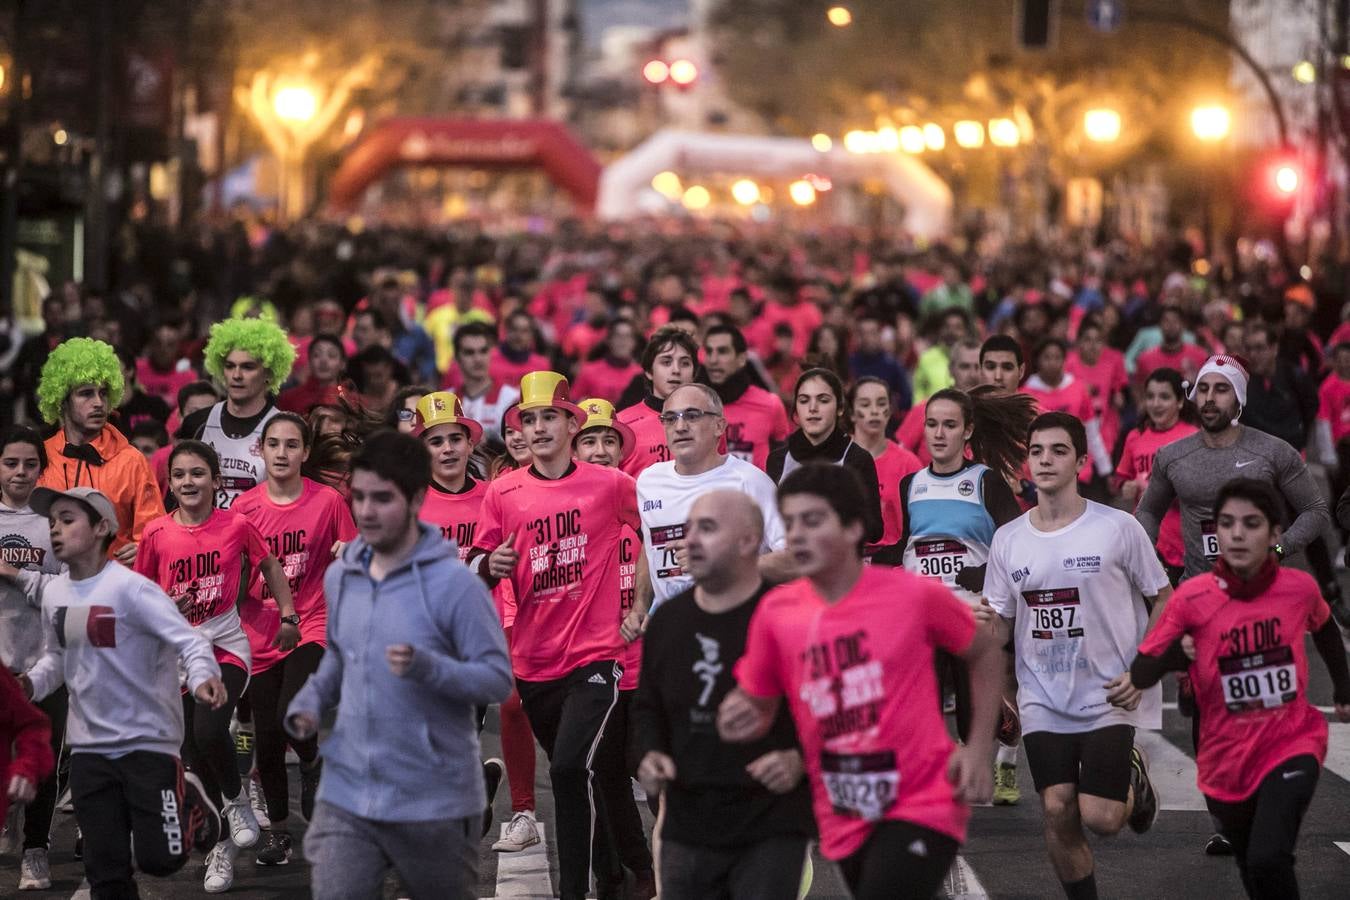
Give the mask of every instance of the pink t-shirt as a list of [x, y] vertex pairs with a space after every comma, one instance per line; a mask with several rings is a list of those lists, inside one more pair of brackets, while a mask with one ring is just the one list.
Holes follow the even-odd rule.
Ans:
[[823, 316], [820, 309], [814, 303], [803, 301], [787, 307], [774, 302], [765, 303], [762, 312], [762, 316], [772, 335], [772, 327], [780, 323], [787, 323], [793, 332], [793, 353], [799, 359], [806, 355], [813, 332], [823, 323]]
[[[1074, 416], [1085, 424], [1096, 418], [1089, 393], [1084, 383], [1071, 376], [1066, 376], [1056, 388], [1048, 390], [1033, 386], [1040, 380], [1033, 378], [1017, 390], [1036, 399], [1038, 413], [1057, 412], [1064, 412]], [[1079, 473], [1080, 481], [1087, 482], [1091, 480], [1094, 472], [1092, 459], [1088, 458]]]
[[624, 526], [640, 528], [634, 480], [619, 470], [576, 461], [565, 477], [548, 480], [525, 468], [504, 475], [490, 483], [482, 502], [475, 548], [491, 553], [510, 534], [520, 559], [511, 580], [516, 604], [511, 650], [515, 675], [526, 681], [556, 680], [592, 662], [624, 659], [624, 644], [620, 632], [619, 555]]
[[521, 380], [524, 375], [534, 371], [547, 371], [552, 367], [548, 358], [537, 353], [531, 353], [523, 363], [515, 363], [505, 357], [499, 348], [494, 347], [490, 352], [489, 363], [489, 377], [496, 384], [518, 388]]
[[1199, 346], [1192, 344], [1183, 344], [1177, 352], [1169, 352], [1160, 346], [1141, 353], [1137, 358], [1134, 375], [1136, 383], [1142, 386], [1152, 372], [1165, 367], [1179, 371], [1188, 383], [1195, 383], [1199, 370], [1209, 358], [1209, 353]]
[[911, 451], [919, 460], [922, 465], [926, 465], [931, 462], [931, 456], [927, 448], [924, 433], [924, 427], [926, 416], [926, 404], [918, 403], [907, 410], [895, 435], [895, 441], [903, 447]]
[[1139, 652], [1158, 657], [1179, 637], [1189, 634], [1195, 642], [1196, 658], [1188, 670], [1195, 691], [1200, 723], [1197, 784], [1203, 795], [1232, 804], [1249, 798], [1275, 766], [1305, 753], [1322, 762], [1327, 752], [1328, 728], [1325, 718], [1307, 699], [1308, 669], [1304, 635], [1322, 628], [1331, 612], [1314, 579], [1306, 573], [1282, 567], [1266, 593], [1248, 600], [1229, 597], [1216, 573], [1206, 573], [1184, 582], [1168, 601], [1158, 622], [1140, 644]]
[[[333, 558], [332, 547], [337, 541], [348, 542], [357, 535], [351, 513], [343, 497], [332, 488], [305, 477], [300, 497], [288, 505], [277, 504], [269, 497], [266, 483], [260, 484], [241, 495], [230, 510], [243, 516], [257, 529], [273, 555], [281, 562], [291, 590], [295, 611], [300, 617], [300, 644], [315, 643], [326, 647], [327, 606], [323, 590], [324, 575]], [[279, 624], [280, 610], [260, 573], [250, 587], [251, 601], [241, 615], [253, 656], [253, 675], [265, 671], [285, 657], [286, 653], [271, 646]]]
[[886, 546], [896, 543], [903, 533], [903, 512], [899, 489], [900, 483], [905, 476], [924, 467], [916, 455], [898, 444], [889, 441], [883, 453], [874, 459], [880, 493], [884, 531], [878, 546]]
[[1350, 382], [1343, 380], [1333, 371], [1322, 383], [1319, 389], [1319, 405], [1317, 415], [1318, 420], [1329, 422], [1333, 444], [1350, 434]]
[[[1147, 484], [1157, 452], [1163, 447], [1198, 430], [1195, 426], [1178, 420], [1168, 431], [1160, 432], [1148, 427], [1143, 432], [1133, 429], [1126, 436], [1121, 458], [1114, 475], [1123, 481], [1141, 479]], [[1156, 547], [1164, 562], [1173, 567], [1183, 565], [1184, 551], [1179, 504], [1174, 500], [1161, 522]]]
[[[453, 494], [437, 489], [433, 486], [429, 488], [419, 515], [420, 520], [440, 529], [444, 538], [457, 543], [459, 560], [465, 561], [473, 547], [480, 516], [481, 505], [488, 486], [486, 482], [475, 482], [470, 489], [458, 494]], [[491, 591], [495, 605], [505, 628], [511, 626], [514, 615], [514, 604], [511, 600], [510, 582], [502, 581]]]
[[176, 409], [178, 392], [183, 387], [197, 380], [198, 376], [188, 364], [186, 360], [179, 360], [177, 365], [168, 372], [161, 372], [154, 367], [148, 358], [142, 357], [137, 360], [136, 378], [146, 393], [160, 398], [172, 409]]
[[726, 423], [725, 442], [727, 452], [751, 463], [761, 470], [765, 470], [772, 444], [784, 442], [791, 430], [783, 403], [776, 395], [752, 384], [744, 394], [731, 403], [725, 405], [724, 412]]
[[608, 400], [612, 403], [617, 403], [624, 391], [636, 376], [643, 372], [639, 364], [630, 361], [626, 366], [616, 367], [609, 361], [603, 358], [583, 364], [571, 391], [572, 396], [582, 399], [597, 398]]
[[1128, 386], [1128, 376], [1125, 368], [1123, 354], [1113, 348], [1103, 348], [1096, 364], [1091, 366], [1083, 362], [1077, 350], [1071, 351], [1065, 363], [1066, 371], [1087, 387], [1095, 415], [1100, 419], [1102, 438], [1108, 450], [1113, 451], [1120, 434], [1120, 413], [1111, 399]]
[[632, 449], [625, 448], [625, 455], [618, 468], [634, 478], [644, 470], [653, 464], [670, 460], [671, 456], [666, 441], [664, 427], [658, 418], [660, 413], [652, 408], [644, 401], [619, 411], [617, 421], [627, 425], [633, 430], [635, 438]]
[[[641, 543], [635, 529], [624, 525], [620, 546], [619, 556], [620, 622], [632, 610], [635, 598], [635, 575], [639, 556], [642, 552]], [[629, 691], [638, 689], [642, 654], [642, 640], [641, 638], [626, 644], [623, 659], [624, 673], [619, 683], [619, 690]]]
[[859, 850], [877, 820], [908, 821], [963, 841], [970, 809], [956, 799], [946, 772], [954, 746], [941, 715], [933, 658], [935, 648], [961, 655], [969, 646], [977, 629], [971, 611], [943, 585], [897, 568], [867, 567], [851, 591], [835, 603], [826, 602], [804, 578], [768, 591], [752, 617], [745, 653], [735, 666], [735, 676], [743, 690], [760, 697], [786, 697], [801, 743], [824, 855], [837, 861]]

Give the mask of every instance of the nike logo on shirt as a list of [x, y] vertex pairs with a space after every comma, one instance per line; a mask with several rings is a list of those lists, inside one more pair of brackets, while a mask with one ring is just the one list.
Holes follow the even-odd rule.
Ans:
[[1242, 468], [1255, 462], [1255, 460], [1246, 460], [1248, 461], [1236, 462], [1235, 465], [1236, 468]]

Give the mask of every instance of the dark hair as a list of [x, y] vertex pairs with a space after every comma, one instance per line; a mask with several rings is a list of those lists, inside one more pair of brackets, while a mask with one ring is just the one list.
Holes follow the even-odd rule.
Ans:
[[518, 306], [509, 313], [503, 320], [503, 324], [508, 326], [514, 320], [523, 316], [530, 324], [532, 331], [534, 326], [534, 317], [523, 307]]
[[294, 425], [300, 432], [303, 447], [308, 448], [312, 445], [313, 433], [311, 427], [304, 417], [296, 413], [288, 411], [283, 411], [277, 413], [269, 419], [263, 427], [261, 439], [265, 442], [271, 429], [278, 424], [287, 423]]
[[678, 327], [667, 325], [657, 330], [651, 337], [643, 351], [641, 365], [644, 372], [650, 375], [656, 358], [670, 348], [684, 349], [697, 366], [698, 358], [698, 347], [693, 337]]
[[979, 385], [968, 393], [952, 388], [941, 389], [929, 397], [925, 406], [925, 413], [932, 403], [939, 400], [949, 401], [961, 408], [965, 423], [973, 427], [969, 444], [973, 458], [1006, 480], [1017, 475], [1027, 457], [1028, 427], [1036, 416], [1035, 399], [1021, 393], [1002, 394], [993, 385]]
[[152, 438], [160, 448], [166, 446], [169, 442], [169, 437], [164, 423], [156, 420], [150, 420], [141, 422], [134, 426], [128, 436], [129, 441], [144, 437]]
[[382, 424], [386, 427], [397, 428], [399, 411], [405, 407], [407, 400], [413, 397], [420, 398], [436, 390], [423, 385], [411, 385], [400, 388], [394, 396], [385, 414]]
[[47, 469], [48, 461], [44, 441], [36, 430], [29, 426], [21, 424], [13, 424], [0, 433], [0, 452], [9, 445], [19, 443], [32, 445], [35, 449], [39, 462], [39, 471]]
[[1087, 455], [1087, 439], [1085, 427], [1077, 417], [1065, 412], [1048, 412], [1038, 415], [1030, 424], [1027, 431], [1027, 442], [1029, 447], [1033, 435], [1037, 432], [1059, 428], [1064, 429], [1068, 434], [1077, 458]]
[[[1148, 385], [1155, 382], [1168, 385], [1182, 404], [1179, 419], [1193, 425], [1199, 425], [1199, 417], [1194, 404], [1187, 396], [1187, 386], [1182, 375], [1178, 370], [1168, 367], [1161, 367], [1150, 372], [1145, 382], [1145, 393]], [[1147, 414], [1141, 415], [1137, 429], [1141, 434], [1148, 429], [1150, 424]]]
[[839, 375], [829, 369], [821, 367], [814, 367], [806, 370], [799, 375], [794, 384], [793, 393], [793, 402], [795, 407], [796, 396], [800, 391], [803, 384], [811, 378], [819, 378], [827, 383], [835, 397], [837, 405], [842, 413], [846, 399], [845, 389]]
[[[848, 356], [848, 331], [842, 327], [825, 323], [815, 328], [808, 345], [806, 360], [811, 365], [830, 369], [842, 377], [847, 377], [849, 373]], [[831, 356], [820, 349], [821, 339], [826, 332], [833, 333], [836, 343], [835, 353]]]
[[1270, 323], [1262, 320], [1258, 320], [1251, 323], [1246, 329], [1246, 336], [1258, 333], [1262, 335], [1266, 338], [1267, 343], [1274, 347], [1278, 347], [1279, 341], [1279, 335], [1277, 329]]
[[1339, 341], [1331, 347], [1329, 355], [1334, 358], [1335, 355], [1343, 350], [1350, 351], [1350, 341]]
[[337, 348], [340, 355], [344, 360], [347, 358], [347, 351], [342, 341], [338, 336], [326, 333], [318, 333], [313, 336], [307, 349], [307, 358], [312, 356], [315, 347], [324, 344], [328, 344]]
[[197, 396], [209, 396], [213, 398], [213, 403], [219, 401], [220, 396], [216, 389], [211, 382], [204, 380], [197, 380], [189, 383], [180, 388], [177, 394], [176, 403], [180, 416], [188, 401]]
[[482, 337], [488, 342], [489, 347], [496, 343], [497, 333], [494, 327], [484, 322], [475, 321], [466, 323], [455, 329], [452, 338], [452, 346], [455, 354], [460, 353], [462, 340], [467, 337]]
[[1104, 333], [1106, 330], [1105, 323], [1099, 315], [1095, 314], [1091, 314], [1084, 317], [1079, 325], [1077, 335], [1081, 339], [1084, 331], [1091, 329], [1095, 329]]
[[877, 385], [882, 387], [886, 392], [889, 403], [892, 393], [890, 386], [884, 379], [876, 376], [863, 376], [856, 380], [847, 391], [847, 407], [851, 409], [855, 402], [860, 388], [866, 385]]
[[748, 345], [742, 331], [734, 325], [722, 323], [714, 325], [707, 329], [703, 338], [705, 346], [709, 338], [719, 335], [726, 335], [730, 337], [734, 352], [739, 355], [748, 352]]
[[353, 315], [353, 320], [362, 316], [368, 316], [373, 326], [379, 330], [389, 330], [390, 326], [385, 316], [379, 310], [368, 306], [358, 310]]
[[699, 317], [694, 311], [684, 304], [678, 304], [669, 308], [669, 316], [667, 324], [673, 324], [678, 321], [685, 321], [692, 322], [696, 324], [699, 322]]
[[1052, 347], [1057, 347], [1066, 358], [1068, 354], [1068, 345], [1066, 341], [1061, 338], [1051, 336], [1043, 339], [1037, 344], [1033, 352], [1033, 359], [1036, 366], [1039, 366], [1041, 357], [1046, 350]]
[[368, 471], [383, 479], [394, 483], [407, 500], [411, 501], [418, 493], [426, 490], [432, 479], [430, 453], [421, 440], [391, 429], [384, 429], [370, 435], [351, 458], [350, 470], [353, 475], [359, 470]]
[[201, 441], [193, 439], [181, 441], [175, 445], [168, 458], [168, 467], [171, 471], [174, 461], [181, 455], [188, 454], [197, 456], [206, 462], [212, 478], [220, 477], [220, 465], [219, 458], [215, 450], [209, 445]]
[[1249, 478], [1235, 478], [1225, 483], [1218, 492], [1213, 508], [1216, 518], [1228, 500], [1244, 500], [1252, 504], [1264, 515], [1272, 529], [1282, 524], [1283, 505], [1280, 498], [1268, 483]]
[[852, 468], [820, 462], [809, 462], [794, 470], [785, 477], [778, 486], [777, 497], [780, 506], [787, 497], [795, 495], [806, 495], [818, 497], [827, 503], [845, 526], [857, 523], [863, 526], [863, 535], [859, 539], [857, 550], [860, 556], [865, 543], [866, 523], [863, 511], [865, 507], [864, 492], [859, 476]]
[[119, 347], [115, 351], [121, 365], [132, 372], [132, 378], [135, 379], [137, 368], [137, 357], [133, 352], [124, 347]]
[[980, 360], [981, 366], [986, 355], [992, 352], [1009, 352], [1013, 354], [1017, 365], [1021, 366], [1025, 362], [1022, 349], [1018, 341], [1009, 335], [995, 334], [985, 340], [980, 349]]

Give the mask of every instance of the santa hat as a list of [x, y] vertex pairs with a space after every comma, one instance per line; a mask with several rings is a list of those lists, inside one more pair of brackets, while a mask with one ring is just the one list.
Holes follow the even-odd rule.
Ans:
[[[1229, 381], [1239, 404], [1239, 416], [1247, 404], [1247, 395], [1249, 375], [1246, 369], [1239, 360], [1232, 356], [1224, 354], [1218, 354], [1209, 358], [1199, 371], [1195, 380], [1190, 389], [1189, 397], [1194, 403], [1199, 383], [1207, 374], [1217, 374]], [[1232, 423], [1237, 424], [1236, 416]]]

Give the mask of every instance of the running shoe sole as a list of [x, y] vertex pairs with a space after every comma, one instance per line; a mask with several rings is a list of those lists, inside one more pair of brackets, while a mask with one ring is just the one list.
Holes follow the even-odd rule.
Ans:
[[[1129, 827], [1138, 834], [1143, 834], [1150, 830], [1156, 822], [1159, 811], [1159, 802], [1148, 772], [1148, 756], [1143, 748], [1136, 745], [1132, 747], [1132, 754], [1137, 755], [1138, 761], [1137, 769], [1140, 781], [1147, 798], [1147, 816], [1140, 819], [1140, 788], [1136, 785], [1135, 804], [1130, 816]], [[1135, 768], [1135, 762], [1132, 758], [1131, 765]]]
[[184, 798], [183, 806], [186, 812], [188, 830], [193, 848], [207, 854], [220, 840], [221, 822], [219, 809], [210, 800], [200, 779], [193, 772], [183, 772]]

